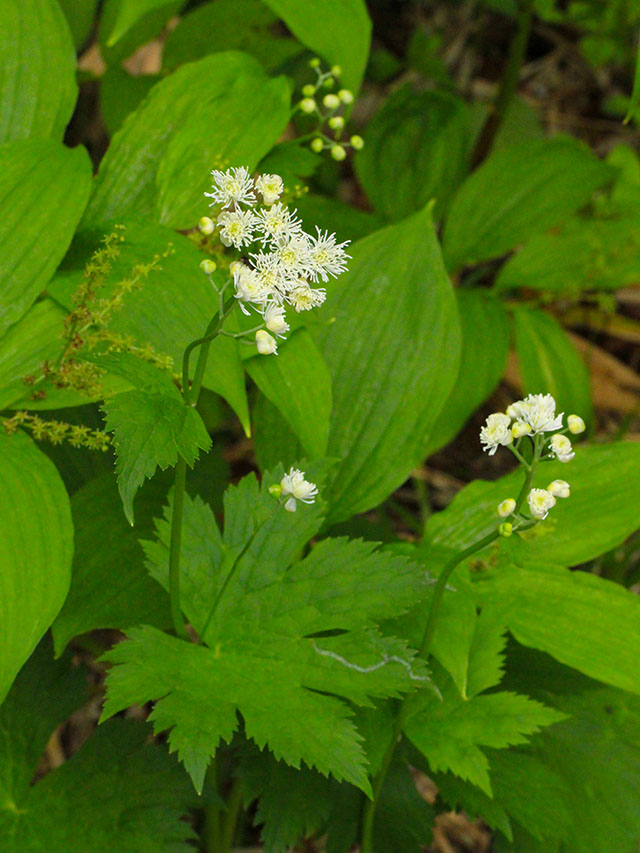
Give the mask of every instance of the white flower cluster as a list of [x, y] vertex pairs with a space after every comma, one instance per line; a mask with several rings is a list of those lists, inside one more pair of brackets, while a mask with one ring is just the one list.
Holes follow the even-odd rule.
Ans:
[[282, 178], [277, 175], [260, 175], [255, 181], [245, 166], [224, 171], [212, 171], [214, 182], [212, 192], [204, 194], [212, 199], [211, 205], [219, 205], [222, 209], [216, 220], [222, 244], [247, 252], [245, 257], [230, 266], [236, 296], [244, 313], [249, 314], [243, 304], [249, 303], [263, 316], [267, 330], [256, 341], [260, 354], [277, 353], [276, 341], [268, 332], [282, 337], [289, 327], [285, 319], [284, 305], [288, 304], [298, 312], [309, 310], [322, 304], [326, 297], [326, 289], [311, 285], [339, 275], [346, 270], [348, 256], [344, 250], [349, 241], [337, 243], [335, 235], [318, 230], [315, 237], [303, 231], [301, 220], [279, 199], [284, 189]]
[[576, 415], [569, 415], [567, 421], [567, 429], [563, 430], [563, 413], [556, 415], [556, 402], [551, 394], [530, 394], [524, 399], [510, 405], [505, 413], [494, 413], [489, 415], [479, 434], [484, 450], [493, 455], [499, 446], [511, 446], [527, 435], [533, 438], [552, 432], [556, 434], [548, 438], [544, 438], [544, 446], [548, 445], [549, 455], [564, 463], [573, 459], [574, 453], [571, 442], [562, 432], [568, 431], [575, 435], [584, 431], [585, 427], [583, 419]]
[[280, 483], [270, 487], [269, 491], [274, 497], [281, 498], [286, 498], [284, 505], [285, 510], [292, 512], [297, 511], [297, 501], [309, 504], [313, 504], [318, 493], [317, 485], [305, 479], [305, 473], [298, 469], [292, 467], [287, 474], [284, 475]]

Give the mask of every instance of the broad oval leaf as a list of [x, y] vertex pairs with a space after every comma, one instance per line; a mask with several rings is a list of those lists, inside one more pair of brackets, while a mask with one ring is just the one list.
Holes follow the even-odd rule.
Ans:
[[330, 63], [339, 65], [342, 71], [340, 82], [355, 92], [360, 88], [369, 54], [371, 34], [371, 23], [364, 0], [323, 0], [322, 4], [314, 0], [263, 0], [285, 23], [298, 40], [307, 47], [323, 56]]
[[330, 289], [324, 311], [325, 323], [314, 330], [332, 375], [334, 401], [327, 456], [341, 459], [332, 485], [330, 519], [334, 523], [376, 505], [406, 478], [414, 466], [421, 460], [438, 415], [457, 375], [460, 346], [460, 330], [453, 291], [444, 269], [428, 208], [400, 223], [381, 230], [354, 244], [349, 269]]
[[578, 413], [586, 422], [591, 422], [593, 417], [590, 389], [590, 379], [587, 367], [564, 330], [552, 317], [540, 310], [517, 308], [513, 313], [516, 349], [519, 371], [525, 393], [551, 393], [556, 400], [558, 410], [569, 413]]
[[448, 269], [454, 271], [467, 264], [473, 264], [502, 255], [530, 237], [555, 225], [586, 204], [595, 190], [612, 179], [616, 173], [611, 167], [597, 159], [586, 147], [571, 139], [561, 138], [524, 143], [495, 152], [465, 181], [454, 198], [448, 215], [444, 236], [443, 252]]
[[469, 118], [465, 102], [461, 99], [445, 93], [433, 91], [415, 93], [410, 86], [405, 86], [392, 94], [367, 126], [365, 134], [365, 146], [355, 157], [356, 171], [374, 209], [388, 221], [398, 220], [420, 209], [431, 199], [436, 199], [436, 211], [440, 214], [446, 206], [452, 194], [465, 175], [469, 151]]
[[73, 547], [73, 529], [68, 496], [56, 468], [27, 435], [21, 432], [9, 436], [0, 432], [0, 539], [2, 546], [0, 553], [0, 702], [4, 699], [16, 675], [60, 610], [69, 588]]
[[115, 19], [107, 40], [107, 45], [111, 47], [116, 44], [119, 40], [141, 17], [150, 12], [172, 4], [170, 0], [121, 0], [116, 14]]
[[178, 228], [192, 228], [208, 206], [203, 193], [209, 188], [209, 172], [219, 158], [234, 165], [254, 166], [276, 142], [289, 118], [289, 87], [284, 78], [269, 79], [257, 61], [242, 52], [222, 52], [184, 66], [153, 87], [147, 98], [114, 135], [95, 182], [94, 192], [87, 211], [87, 219], [93, 223], [117, 217], [136, 215]]
[[68, 149], [58, 142], [34, 139], [17, 141], [0, 147], [0, 197], [3, 201], [3, 214], [0, 224], [0, 334], [19, 319], [28, 309], [51, 277], [70, 244], [73, 234], [87, 202], [91, 179], [91, 164], [84, 148]]
[[[77, 95], [75, 51], [67, 22], [56, 0], [3, 0], [0, 6], [0, 142], [31, 137], [45, 138], [51, 136], [61, 140], [73, 110]], [[48, 198], [44, 206], [49, 207], [51, 203]], [[40, 186], [48, 186], [48, 180]]]

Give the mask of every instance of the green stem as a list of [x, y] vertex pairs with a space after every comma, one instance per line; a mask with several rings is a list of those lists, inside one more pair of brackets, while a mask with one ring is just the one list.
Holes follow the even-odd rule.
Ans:
[[220, 853], [230, 853], [233, 844], [238, 817], [242, 806], [243, 794], [242, 786], [240, 780], [236, 779], [233, 784], [232, 789], [227, 802], [227, 810], [222, 827], [220, 843]]
[[215, 757], [213, 757], [206, 774], [206, 786], [209, 790], [208, 793], [213, 795], [205, 806], [204, 811], [204, 826], [202, 834], [202, 839], [206, 853], [220, 853], [220, 834], [221, 830], [220, 821], [220, 810], [218, 806], [218, 776], [217, 763]]
[[490, 152], [497, 133], [504, 120], [516, 91], [521, 67], [524, 60], [531, 26], [534, 4], [534, 0], [521, 0], [517, 16], [517, 27], [515, 35], [510, 45], [509, 53], [499, 92], [488, 116], [479, 134], [472, 156], [472, 167], [477, 167], [487, 156]]
[[174, 488], [169, 561], [169, 585], [171, 614], [173, 623], [177, 636], [183, 639], [189, 639], [182, 615], [180, 603], [180, 556], [183, 514], [184, 510], [184, 498], [186, 482], [186, 460], [180, 455], [175, 470], [175, 481]]

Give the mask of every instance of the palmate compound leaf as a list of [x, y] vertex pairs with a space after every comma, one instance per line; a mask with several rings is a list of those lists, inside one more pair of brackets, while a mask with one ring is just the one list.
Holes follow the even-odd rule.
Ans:
[[[107, 655], [115, 666], [109, 674], [105, 718], [132, 704], [157, 699], [151, 718], [157, 731], [170, 730], [169, 743], [183, 761], [200, 791], [206, 768], [221, 739], [229, 741], [238, 724], [237, 711], [242, 714], [246, 733], [261, 748], [268, 744], [276, 757], [298, 768], [301, 762], [369, 791], [364, 752], [347, 701], [368, 706], [375, 697], [397, 696], [429, 682], [426, 671], [403, 641], [381, 635], [374, 623], [402, 612], [425, 592], [425, 572], [404, 558], [377, 551], [374, 543], [327, 538], [287, 571], [298, 552], [319, 529], [324, 516], [320, 504], [300, 507], [295, 514], [286, 513], [251, 474], [227, 493], [225, 500], [225, 534], [220, 536], [211, 510], [198, 499], [185, 501], [182, 610], [207, 645], [189, 644], [144, 625], [135, 629]], [[168, 521], [158, 522], [158, 542], [145, 544], [151, 574], [165, 586], [168, 582]], [[283, 470], [264, 477], [266, 485], [280, 480]]]
[[527, 742], [528, 736], [547, 726], [564, 719], [565, 715], [523, 695], [507, 691], [477, 695], [467, 701], [461, 697], [447, 675], [438, 682], [442, 696], [441, 700], [432, 691], [422, 691], [409, 699], [410, 707], [404, 728], [405, 734], [427, 759], [433, 771], [450, 771], [475, 785], [492, 797], [492, 787], [489, 770], [489, 760], [480, 747], [492, 747], [498, 749]]
[[191, 849], [185, 841], [192, 836], [189, 825], [180, 819], [194, 797], [180, 767], [160, 748], [146, 744], [145, 727], [130, 721], [113, 721], [95, 732], [77, 754], [35, 784], [31, 784], [40, 757], [53, 730], [86, 700], [85, 677], [79, 669], [72, 669], [66, 657], [53, 662], [50, 644], [43, 640], [21, 671], [0, 711], [0, 837], [2, 853], [69, 853], [86, 850], [95, 853], [122, 851], [129, 853], [182, 853]]
[[119, 358], [106, 359], [110, 370], [117, 371], [129, 381], [145, 387], [118, 394], [104, 402], [106, 429], [113, 432], [117, 458], [116, 469], [119, 489], [127, 519], [133, 525], [133, 498], [146, 477], [151, 478], [158, 467], [165, 469], [176, 464], [180, 455], [191, 467], [198, 457], [200, 449], [207, 451], [211, 445], [211, 440], [200, 416], [194, 408], [185, 405], [178, 391], [169, 377], [134, 358], [128, 357], [124, 361], [125, 368], [120, 369]]

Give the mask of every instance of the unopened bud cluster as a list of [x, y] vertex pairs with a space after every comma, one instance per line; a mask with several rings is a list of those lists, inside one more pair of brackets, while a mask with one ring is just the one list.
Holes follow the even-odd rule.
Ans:
[[[258, 352], [265, 355], [277, 353], [276, 337], [283, 337], [289, 329], [284, 305], [289, 305], [297, 312], [307, 311], [321, 305], [326, 297], [326, 289], [314, 285], [339, 275], [346, 270], [348, 256], [344, 250], [349, 241], [337, 244], [335, 235], [317, 230], [316, 237], [306, 233], [297, 214], [279, 201], [284, 189], [282, 178], [277, 175], [263, 174], [254, 179], [245, 166], [223, 171], [212, 171], [214, 182], [211, 192], [205, 193], [218, 212], [215, 220], [205, 217], [205, 233], [210, 233], [209, 222], [217, 229], [222, 245], [244, 252], [242, 258], [231, 263], [229, 270], [233, 280], [236, 298], [245, 314], [251, 313], [244, 307], [249, 303], [262, 317], [266, 329], [257, 330], [255, 341]], [[200, 267], [210, 276], [217, 267], [212, 260], [204, 260]]]
[[[335, 64], [328, 72], [322, 72], [319, 58], [313, 58], [309, 64], [316, 72], [317, 78], [315, 83], [306, 84], [302, 89], [303, 99], [296, 105], [299, 111], [309, 116], [313, 116], [319, 121], [316, 133], [309, 146], [316, 154], [328, 149], [333, 160], [340, 161], [346, 159], [348, 147], [358, 150], [364, 147], [364, 141], [360, 135], [352, 135], [348, 141], [342, 138], [345, 127], [345, 117], [337, 112], [352, 104], [354, 100], [353, 91], [340, 87], [337, 92], [324, 93], [324, 90], [337, 88], [342, 69]], [[321, 128], [327, 124], [333, 136], [326, 135]]]
[[23, 411], [19, 411], [9, 418], [2, 419], [2, 426], [7, 434], [13, 434], [20, 426], [30, 431], [34, 439], [41, 441], [47, 441], [55, 445], [59, 445], [66, 441], [72, 446], [77, 448], [84, 447], [88, 449], [102, 451], [108, 450], [111, 444], [110, 436], [99, 430], [93, 430], [83, 425], [76, 425], [56, 420], [46, 420], [34, 414]]

